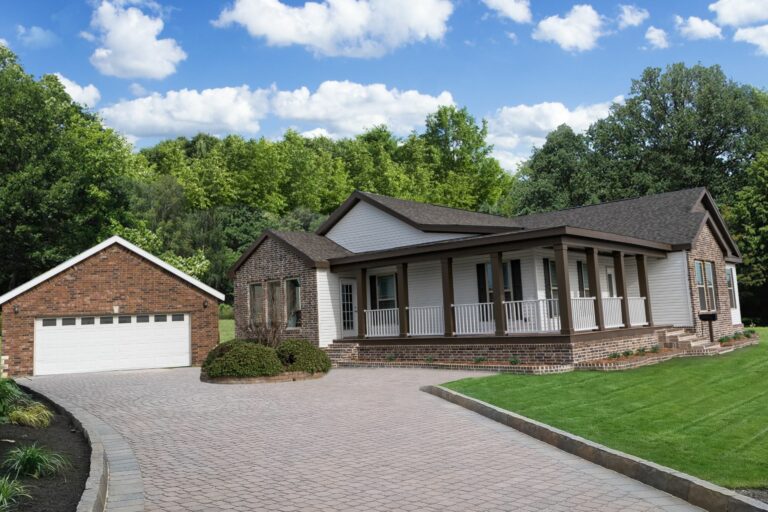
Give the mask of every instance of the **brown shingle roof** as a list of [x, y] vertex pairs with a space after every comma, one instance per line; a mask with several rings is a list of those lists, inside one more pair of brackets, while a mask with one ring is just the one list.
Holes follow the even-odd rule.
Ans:
[[331, 258], [346, 256], [352, 253], [329, 239], [311, 232], [292, 232], [270, 231], [271, 234], [280, 239], [315, 262], [325, 261]]

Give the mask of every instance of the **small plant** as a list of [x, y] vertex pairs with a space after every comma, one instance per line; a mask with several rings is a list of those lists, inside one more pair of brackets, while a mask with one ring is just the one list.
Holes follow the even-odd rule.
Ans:
[[393, 354], [389, 354], [386, 356], [386, 360], [389, 362], [393, 362], [396, 361], [396, 356]]
[[740, 331], [738, 331], [734, 333], [732, 337], [735, 340], [739, 340], [743, 338], [744, 336], [742, 332]]
[[42, 477], [55, 475], [69, 464], [64, 457], [45, 448], [41, 447], [35, 444], [14, 448], [9, 451], [3, 463], [3, 467], [8, 470], [17, 477], [22, 476], [29, 476], [36, 479]]
[[724, 336], [718, 339], [719, 343], [723, 344], [728, 342], [731, 341], [731, 337], [729, 336]]
[[619, 352], [615, 352], [608, 355], [609, 360], [610, 359], [617, 359], [621, 357], [621, 354], [617, 353]]
[[518, 365], [520, 364], [520, 360], [516, 357], [513, 356], [508, 360], [509, 364], [515, 366], [513, 365]]
[[749, 339], [750, 337], [751, 339], [754, 335], [753, 333], [748, 330], [745, 330], [744, 332], [744, 336]]
[[753, 336], [756, 334], [756, 330], [752, 328], [748, 328], [750, 329], [745, 329], [744, 333], [747, 334], [749, 334]]
[[53, 413], [44, 405], [38, 402], [34, 402], [29, 404], [14, 407], [8, 414], [8, 421], [13, 424], [29, 426], [35, 428], [44, 428], [49, 426], [53, 418]]
[[18, 502], [20, 498], [29, 497], [24, 486], [9, 475], [0, 478], [0, 511], [4, 511], [9, 510]]
[[621, 354], [625, 357], [631, 357], [633, 354], [634, 353], [630, 350], [626, 350]]
[[487, 358], [480, 356], [474, 358], [474, 362], [475, 364], [479, 364], [485, 362]]
[[655, 354], [660, 352], [660, 347], [658, 344], [651, 347], [650, 351]]
[[645, 347], [641, 347], [637, 349], [635, 353], [639, 356], [644, 356], [646, 353], [647, 349]]
[[8, 416], [13, 409], [21, 405], [30, 403], [30, 400], [16, 384], [12, 379], [2, 379], [0, 382], [0, 422], [8, 422]]
[[425, 362], [430, 364], [433, 363], [434, 363], [435, 359], [434, 357], [430, 356], [429, 356], [425, 358]]
[[225, 303], [219, 304], [219, 319], [234, 319], [234, 310], [232, 306]]

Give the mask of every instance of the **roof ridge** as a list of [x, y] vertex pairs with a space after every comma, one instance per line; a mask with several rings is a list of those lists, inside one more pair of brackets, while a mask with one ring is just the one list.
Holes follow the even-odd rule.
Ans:
[[493, 217], [508, 220], [515, 218], [513, 217], [508, 217], [503, 215], [477, 211], [464, 208], [460, 208], [423, 201], [419, 201], [411, 199], [406, 199], [360, 190], [356, 190], [356, 191], [369, 197], [373, 196], [374, 199], [379, 197], [418, 204], [419, 205], [424, 205], [453, 210], [462, 212]]

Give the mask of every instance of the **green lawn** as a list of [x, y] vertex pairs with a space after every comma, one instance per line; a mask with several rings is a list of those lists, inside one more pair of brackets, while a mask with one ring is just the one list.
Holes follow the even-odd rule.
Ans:
[[220, 342], [225, 342], [233, 340], [235, 337], [235, 324], [234, 320], [230, 319], [219, 319], [219, 326]]
[[722, 356], [678, 359], [656, 365], [623, 372], [577, 372], [556, 375], [534, 376], [501, 374], [489, 377], [466, 379], [444, 384], [449, 388], [603, 444], [731, 488], [768, 488], [768, 328], [759, 328], [762, 344]]

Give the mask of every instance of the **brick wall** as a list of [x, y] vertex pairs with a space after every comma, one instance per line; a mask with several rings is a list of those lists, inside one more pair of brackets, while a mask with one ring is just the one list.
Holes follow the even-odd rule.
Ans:
[[640, 348], [650, 349], [655, 345], [660, 345], [657, 331], [640, 335], [622, 336], [620, 331], [615, 331], [616, 336], [611, 338], [597, 341], [576, 341], [573, 345], [573, 359], [575, 363], [586, 361], [605, 358], [611, 354], [616, 353], [621, 353], [628, 350], [633, 352]]
[[698, 317], [701, 310], [696, 286], [694, 260], [714, 261], [714, 268], [716, 284], [717, 315], [718, 319], [713, 324], [714, 336], [716, 340], [723, 336], [732, 334], [738, 329], [732, 323], [729, 296], [726, 284], [725, 271], [725, 260], [722, 250], [715, 239], [708, 225], [705, 225], [694, 243], [688, 256], [689, 276], [689, 282], [694, 315], [694, 331], [703, 339], [709, 336], [707, 322], [701, 322]]
[[[6, 303], [2, 306], [2, 353], [9, 356], [9, 372], [11, 376], [31, 375], [33, 371], [34, 331], [34, 319], [39, 317], [58, 316], [87, 316], [112, 315], [116, 306], [120, 313], [128, 315], [147, 313], [189, 313], [191, 318], [191, 337], [192, 365], [200, 365], [210, 349], [219, 343], [217, 299], [119, 245], [109, 247]], [[14, 306], [18, 306], [19, 312], [13, 313]]]
[[299, 278], [302, 310], [302, 326], [297, 329], [287, 329], [282, 325], [280, 333], [280, 338], [302, 338], [319, 345], [316, 270], [300, 257], [282, 243], [268, 237], [249, 258], [237, 270], [234, 281], [234, 309], [236, 325], [236, 337], [245, 338], [249, 320], [248, 290], [250, 284], [260, 283], [264, 286], [266, 300], [267, 282], [277, 280], [281, 281], [283, 302], [281, 306], [285, 318], [285, 278]]

